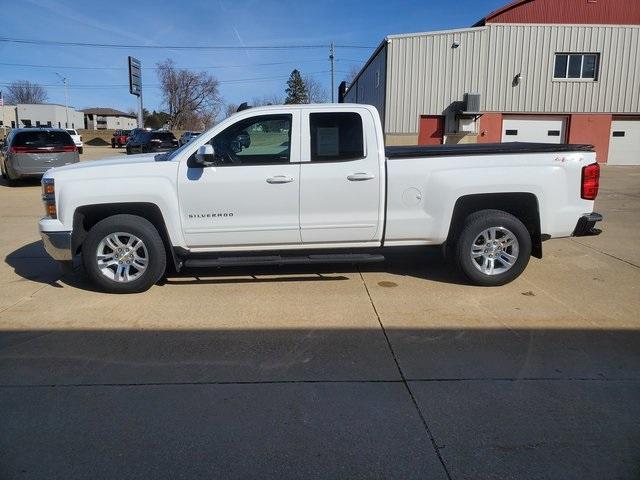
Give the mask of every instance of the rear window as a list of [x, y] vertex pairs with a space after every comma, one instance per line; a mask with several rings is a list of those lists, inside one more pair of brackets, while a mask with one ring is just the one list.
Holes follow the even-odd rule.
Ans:
[[69, 145], [73, 146], [74, 144], [73, 140], [67, 132], [59, 131], [31, 131], [27, 132], [17, 132], [12, 143], [13, 146], [35, 147], [34, 148], [40, 147], [61, 146]]
[[310, 113], [311, 153], [311, 161], [329, 161], [352, 160], [364, 157], [364, 148], [362, 119], [358, 113], [352, 112], [336, 112], [332, 113]]
[[77, 132], [74, 130], [68, 129], [67, 132], [71, 135], [77, 135]]
[[151, 136], [152, 139], [159, 139], [165, 141], [170, 141], [174, 140], [174, 135], [170, 132], [153, 132]]

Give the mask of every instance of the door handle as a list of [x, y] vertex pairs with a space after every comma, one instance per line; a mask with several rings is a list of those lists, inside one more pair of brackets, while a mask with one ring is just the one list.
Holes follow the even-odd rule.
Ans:
[[375, 178], [375, 176], [369, 173], [363, 172], [359, 172], [347, 176], [348, 181], [361, 181], [370, 180]]
[[283, 175], [278, 175], [276, 176], [270, 177], [266, 179], [267, 183], [272, 184], [278, 184], [289, 183], [294, 181], [294, 178], [289, 176]]

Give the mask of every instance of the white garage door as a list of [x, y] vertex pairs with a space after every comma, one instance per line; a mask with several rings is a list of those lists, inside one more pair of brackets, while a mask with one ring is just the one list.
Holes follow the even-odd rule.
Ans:
[[566, 120], [562, 118], [541, 118], [519, 117], [504, 117], [503, 121], [502, 142], [530, 142], [553, 143], [559, 144], [565, 142]]
[[612, 123], [608, 160], [608, 164], [621, 165], [640, 165], [640, 120], [614, 120]]

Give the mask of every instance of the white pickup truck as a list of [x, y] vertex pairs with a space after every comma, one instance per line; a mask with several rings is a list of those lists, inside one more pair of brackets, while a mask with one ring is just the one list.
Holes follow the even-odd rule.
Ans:
[[543, 239], [598, 233], [594, 226], [602, 217], [593, 211], [600, 173], [592, 147], [583, 145], [513, 144], [477, 144], [385, 148], [378, 110], [367, 105], [331, 104], [257, 107], [237, 113], [173, 152], [81, 163], [49, 170], [42, 179], [46, 216], [38, 223], [45, 248], [54, 259], [68, 263], [80, 254], [87, 275], [103, 290], [114, 292], [138, 292], [152, 287], [171, 268], [308, 263], [383, 261], [386, 248], [443, 245], [472, 284], [490, 286], [505, 284], [521, 274], [532, 255], [541, 259]]

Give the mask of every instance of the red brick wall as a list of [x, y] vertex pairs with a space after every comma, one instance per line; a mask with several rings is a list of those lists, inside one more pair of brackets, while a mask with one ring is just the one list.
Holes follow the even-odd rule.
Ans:
[[500, 143], [502, 138], [502, 113], [484, 113], [480, 119], [480, 123], [479, 134], [477, 139], [478, 143]]
[[425, 115], [420, 117], [418, 144], [423, 145], [442, 144], [444, 135], [444, 117], [436, 115]]
[[610, 136], [612, 114], [572, 114], [570, 118], [568, 139], [568, 143], [579, 144], [591, 144], [595, 147], [598, 162], [607, 162]]

